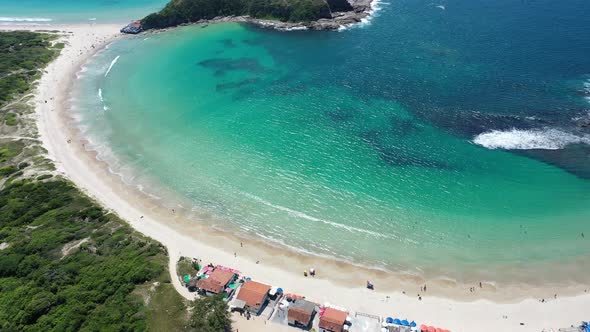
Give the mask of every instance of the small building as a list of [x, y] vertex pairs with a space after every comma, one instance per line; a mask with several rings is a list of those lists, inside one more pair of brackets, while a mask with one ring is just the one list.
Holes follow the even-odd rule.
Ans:
[[288, 312], [287, 316], [289, 325], [300, 327], [305, 329], [309, 328], [313, 320], [313, 318], [316, 312], [316, 307], [315, 303], [308, 301], [304, 299], [298, 299], [291, 303], [288, 308]]
[[231, 272], [219, 269], [215, 269], [209, 274], [207, 278], [203, 278], [198, 281], [196, 286], [201, 292], [208, 296], [216, 295], [224, 291], [228, 286], [235, 278], [235, 274]]
[[271, 288], [271, 286], [253, 281], [248, 279], [241, 287], [237, 296], [237, 299], [245, 302], [245, 309], [254, 314], [258, 315], [262, 310], [268, 299], [268, 294]]
[[347, 312], [327, 307], [324, 311], [320, 318], [319, 327], [320, 332], [341, 332], [343, 331], [347, 316]]
[[130, 34], [137, 34], [143, 31], [140, 21], [136, 21], [129, 23], [129, 24], [120, 30], [120, 32]]

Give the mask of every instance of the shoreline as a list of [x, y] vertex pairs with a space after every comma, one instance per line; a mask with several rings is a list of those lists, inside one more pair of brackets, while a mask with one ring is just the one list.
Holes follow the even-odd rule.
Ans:
[[358, 24], [362, 24], [370, 21], [379, 7], [380, 0], [354, 0], [349, 2], [353, 8], [350, 11], [336, 12], [331, 13], [333, 18], [321, 18], [314, 21], [306, 22], [285, 22], [278, 20], [254, 18], [247, 15], [243, 16], [219, 16], [212, 19], [201, 19], [196, 21], [163, 28], [145, 30], [139, 33], [148, 33], [168, 30], [180, 26], [210, 24], [225, 22], [247, 23], [252, 24], [260, 28], [274, 29], [280, 31], [310, 30], [323, 31], [342, 31]]
[[[135, 229], [165, 245], [169, 251], [171, 272], [174, 276], [175, 263], [180, 255], [200, 258], [204, 260], [235, 267], [255, 279], [275, 285], [279, 285], [292, 292], [304, 295], [315, 301], [336, 303], [349, 309], [387, 316], [394, 315], [403, 316], [421, 322], [460, 331], [464, 330], [491, 331], [516, 329], [536, 331], [550, 327], [556, 328], [569, 326], [584, 318], [584, 307], [590, 307], [590, 294], [570, 297], [561, 297], [542, 304], [536, 299], [527, 299], [506, 304], [481, 299], [482, 296], [453, 300], [457, 296], [441, 297], [432, 296], [432, 290], [422, 295], [422, 301], [418, 301], [415, 295], [421, 285], [415, 284], [413, 289], [406, 288], [408, 295], [400, 293], [407, 286], [395, 283], [386, 272], [371, 272], [376, 274], [376, 291], [370, 291], [363, 288], [367, 270], [338, 262], [292, 254], [284, 249], [277, 249], [264, 244], [259, 240], [248, 239], [244, 248], [240, 248], [238, 238], [186, 220], [180, 215], [171, 216], [170, 212], [145, 199], [137, 192], [109, 173], [105, 163], [98, 161], [93, 153], [84, 149], [76, 138], [70, 145], [65, 142], [72, 137], [77, 137], [76, 129], [71, 127], [68, 118], [68, 103], [70, 88], [79, 69], [91, 56], [116, 38], [119, 26], [109, 25], [82, 24], [52, 27], [72, 31], [69, 42], [58, 59], [49, 65], [40, 82], [36, 96], [39, 132], [50, 157], [54, 162], [59, 172], [108, 209], [115, 212]], [[322, 266], [317, 278], [303, 278], [301, 271], [310, 266]], [[181, 286], [177, 279], [172, 277], [175, 286], [187, 299], [194, 296]], [[449, 295], [456, 293], [459, 287], [452, 286]], [[437, 288], [428, 280], [429, 289]], [[232, 255], [238, 249], [240, 253], [237, 258]], [[43, 30], [37, 26], [28, 30]], [[390, 290], [384, 289], [386, 284], [390, 285]], [[28, 29], [17, 25], [18, 30]], [[321, 276], [329, 276], [329, 281]], [[525, 321], [525, 326], [518, 325]]]

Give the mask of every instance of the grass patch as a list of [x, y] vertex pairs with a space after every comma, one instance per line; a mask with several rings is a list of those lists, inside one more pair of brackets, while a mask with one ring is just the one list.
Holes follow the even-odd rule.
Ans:
[[192, 276], [196, 275], [199, 270], [198, 268], [198, 264], [187, 257], [181, 257], [177, 264], [176, 269], [177, 267], [177, 275], [182, 277], [186, 275], [188, 275]]
[[15, 113], [9, 112], [11, 113], [7, 113], [5, 117], [5, 124], [8, 126], [13, 126], [17, 125], [18, 121], [17, 120], [17, 116]]
[[6, 177], [14, 173], [15, 173], [19, 170], [17, 167], [10, 165], [9, 166], [5, 166], [0, 168], [0, 177]]
[[165, 283], [158, 286], [155, 290], [149, 293], [150, 298], [149, 303], [149, 307], [146, 313], [148, 326], [148, 331], [179, 331], [186, 330], [188, 326], [188, 317], [186, 301], [183, 297], [179, 295], [170, 283]]
[[24, 144], [18, 141], [13, 141], [7, 143], [2, 146], [0, 146], [0, 163], [3, 163], [7, 161], [11, 158], [20, 154], [24, 148]]
[[52, 178], [54, 176], [50, 174], [43, 174], [45, 175], [41, 175], [36, 178], [38, 179], [36, 180], [41, 181]]

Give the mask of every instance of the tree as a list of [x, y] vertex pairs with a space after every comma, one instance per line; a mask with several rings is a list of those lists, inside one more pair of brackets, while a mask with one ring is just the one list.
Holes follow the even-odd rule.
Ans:
[[228, 307], [222, 296], [218, 295], [213, 297], [203, 297], [195, 300], [192, 304], [192, 311], [190, 319], [190, 326], [197, 331], [204, 332], [216, 332], [231, 331], [231, 319]]

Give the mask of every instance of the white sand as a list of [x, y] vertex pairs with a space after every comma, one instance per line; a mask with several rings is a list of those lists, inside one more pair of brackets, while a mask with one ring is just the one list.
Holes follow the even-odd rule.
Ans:
[[[513, 303], [500, 303], [479, 299], [467, 302], [432, 296], [427, 291], [421, 302], [416, 299], [416, 290], [408, 291], [408, 295], [401, 294], [400, 289], [388, 291], [382, 284], [377, 283], [377, 291], [371, 291], [363, 288], [366, 277], [358, 270], [355, 276], [358, 287], [349, 287], [337, 280], [342, 278], [342, 271], [356, 271], [352, 269], [328, 268], [328, 264], [315, 266], [318, 271], [318, 278], [304, 278], [301, 272], [307, 261], [293, 258], [291, 254], [281, 250], [270, 251], [245, 241], [243, 249], [237, 240], [188, 222], [181, 216], [173, 215], [143, 198], [137, 191], [127, 187], [117, 178], [108, 173], [105, 166], [96, 160], [92, 154], [84, 150], [75, 130], [68, 126], [67, 115], [68, 90], [73, 82], [74, 75], [84, 61], [95, 52], [97, 47], [115, 38], [118, 34], [118, 26], [104, 25], [77, 25], [53, 28], [74, 32], [68, 39], [68, 44], [59, 58], [50, 65], [41, 80], [36, 96], [37, 102], [38, 124], [42, 140], [59, 172], [74, 182], [83, 190], [131, 224], [135, 229], [161, 242], [168, 248], [171, 260], [170, 267], [172, 272], [179, 255], [202, 258], [206, 262], [210, 261], [237, 268], [254, 279], [285, 288], [287, 292], [300, 294], [320, 303], [328, 302], [354, 310], [384, 316], [393, 316], [415, 320], [420, 324], [433, 325], [457, 331], [538, 331], [567, 327], [584, 319], [590, 319], [590, 294], [552, 299], [546, 303], [540, 303], [538, 299], [527, 299]], [[238, 317], [236, 326], [242, 331], [284, 330], [282, 328], [265, 325], [261, 319], [246, 321]], [[183, 296], [189, 298], [193, 296], [173, 277], [176, 287]], [[5, 25], [1, 29], [11, 29]], [[69, 145], [67, 139], [73, 139]], [[239, 253], [235, 258], [234, 251]]]

